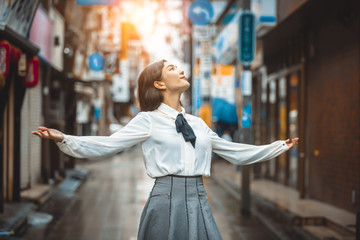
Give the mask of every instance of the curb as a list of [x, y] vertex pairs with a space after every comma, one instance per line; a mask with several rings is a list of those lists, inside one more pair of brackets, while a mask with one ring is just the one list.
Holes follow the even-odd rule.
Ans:
[[[0, 232], [12, 233], [8, 235], [0, 235], [0, 240], [24, 240], [23, 235], [25, 235], [28, 228], [27, 220], [30, 213], [41, 210], [47, 203], [49, 203], [54, 196], [59, 193], [72, 193], [77, 191], [85, 181], [89, 175], [88, 171], [81, 169], [72, 169], [66, 171], [66, 177], [61, 183], [54, 186], [50, 186], [48, 190], [43, 192], [40, 196], [37, 196], [33, 198], [22, 198], [22, 202], [18, 203], [13, 203], [5, 204], [5, 208], [8, 208], [7, 212], [10, 212], [2, 217], [0, 213]], [[50, 222], [48, 225], [52, 223]]]

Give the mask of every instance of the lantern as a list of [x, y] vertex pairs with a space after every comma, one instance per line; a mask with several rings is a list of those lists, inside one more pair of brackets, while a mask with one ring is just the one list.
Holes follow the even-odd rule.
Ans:
[[39, 81], [39, 59], [36, 57], [32, 57], [28, 59], [27, 64], [27, 72], [25, 76], [23, 78], [23, 85], [28, 88], [36, 87]]

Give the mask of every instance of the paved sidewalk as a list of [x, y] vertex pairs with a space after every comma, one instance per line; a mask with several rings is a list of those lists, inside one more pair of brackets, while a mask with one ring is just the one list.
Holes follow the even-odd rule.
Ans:
[[[356, 215], [325, 203], [311, 199], [299, 199], [298, 192], [294, 189], [272, 181], [261, 179], [259, 180], [251, 180], [251, 185], [250, 187], [254, 202], [267, 205], [271, 205], [272, 210], [272, 214], [283, 215], [291, 221], [286, 224], [295, 224], [301, 221], [305, 222], [307, 218], [311, 224], [303, 224], [297, 230], [304, 230], [304, 234], [308, 234], [307, 237], [317, 239], [355, 239], [355, 233]], [[213, 178], [222, 183], [223, 187], [234, 197], [240, 199], [239, 189], [241, 182], [240, 174], [236, 174], [235, 166], [223, 160], [213, 161], [212, 170], [212, 174]]]

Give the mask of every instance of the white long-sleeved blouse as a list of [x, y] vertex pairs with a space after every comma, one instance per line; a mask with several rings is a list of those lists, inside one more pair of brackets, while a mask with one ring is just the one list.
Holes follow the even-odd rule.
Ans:
[[131, 147], [136, 144], [141, 143], [144, 161], [148, 176], [154, 178], [172, 174], [174, 175], [193, 176], [197, 175], [210, 176], [210, 171], [211, 155], [212, 151], [230, 162], [234, 164], [241, 165], [249, 164], [263, 161], [271, 159], [290, 149], [284, 141], [276, 141], [270, 144], [258, 146], [231, 142], [224, 140], [211, 130], [202, 119], [186, 113], [182, 107], [182, 113], [196, 135], [196, 140], [195, 149], [190, 142], [185, 141], [181, 133], [176, 132], [175, 120], [179, 112], [165, 104], [162, 103], [156, 110], [147, 112], [140, 112], [123, 128], [110, 136], [80, 136], [64, 135], [64, 140], [57, 144], [63, 152], [74, 157], [81, 158], [96, 158], [109, 156]]

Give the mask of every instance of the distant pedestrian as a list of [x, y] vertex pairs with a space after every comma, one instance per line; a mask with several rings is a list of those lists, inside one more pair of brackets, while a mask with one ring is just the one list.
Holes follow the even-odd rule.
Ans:
[[230, 142], [232, 142], [232, 139], [230, 131], [226, 130], [225, 130], [222, 135], [221, 138], [222, 138]]
[[155, 179], [155, 183], [142, 213], [138, 233], [138, 239], [158, 240], [169, 239], [178, 240], [213, 239], [217, 240], [221, 237], [209, 206], [205, 189], [202, 180], [202, 176], [210, 176], [211, 156], [212, 151], [234, 164], [240, 165], [249, 164], [272, 159], [291, 148], [298, 142], [298, 138], [284, 141], [277, 141], [267, 145], [258, 146], [229, 142], [221, 138], [208, 127], [202, 119], [186, 113], [180, 102], [180, 96], [190, 85], [183, 72], [173, 64], [163, 60], [154, 63], [145, 68], [138, 79], [138, 97], [141, 110], [129, 123], [120, 130], [110, 136], [76, 136], [66, 135], [57, 130], [40, 127], [32, 133], [40, 137], [54, 140], [63, 152], [77, 158], [105, 157], [117, 153], [134, 145], [140, 143], [143, 151], [144, 161], [148, 176]]

